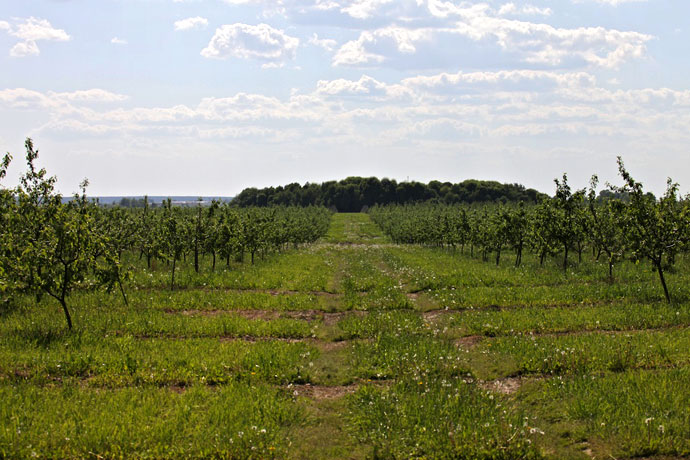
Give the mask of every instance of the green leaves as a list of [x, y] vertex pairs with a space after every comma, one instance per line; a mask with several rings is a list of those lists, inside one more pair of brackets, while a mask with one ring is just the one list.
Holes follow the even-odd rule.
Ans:
[[[120, 281], [121, 272], [118, 258], [112, 251], [111, 239], [97, 225], [98, 209], [86, 198], [87, 179], [80, 184], [82, 193], [64, 204], [61, 195], [54, 190], [56, 177], [48, 177], [45, 168], [37, 169], [35, 162], [39, 156], [30, 138], [25, 142], [28, 171], [20, 179], [20, 186], [10, 191], [4, 191], [2, 196], [3, 242], [0, 266], [14, 289], [20, 291], [33, 292], [40, 298], [41, 294], [48, 294], [61, 304], [70, 330], [72, 324], [67, 302], [68, 295], [76, 288], [103, 285], [109, 286]], [[2, 172], [9, 163], [9, 156], [5, 156]]]

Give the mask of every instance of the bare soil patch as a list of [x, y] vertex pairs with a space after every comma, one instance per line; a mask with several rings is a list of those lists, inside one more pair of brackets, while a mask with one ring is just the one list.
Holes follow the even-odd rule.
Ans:
[[457, 313], [457, 311], [448, 309], [438, 309], [434, 310], [429, 310], [422, 313], [423, 318], [427, 321], [433, 321], [437, 319], [442, 316], [449, 314]]
[[266, 342], [275, 341], [289, 343], [298, 343], [307, 342], [314, 339], [302, 338], [295, 338], [273, 337], [242, 336], [224, 336], [219, 338], [221, 342], [245, 342], [249, 343]]
[[457, 339], [454, 342], [456, 346], [461, 347], [467, 349], [471, 349], [484, 339], [484, 337], [479, 335], [471, 335], [473, 336], [468, 336]]
[[346, 395], [354, 393], [357, 389], [359, 385], [330, 386], [303, 384], [298, 385], [290, 385], [288, 388], [294, 396], [302, 396], [317, 400], [325, 400], [341, 398]]
[[349, 340], [343, 340], [341, 341], [333, 341], [329, 342], [321, 341], [317, 342], [320, 349], [324, 352], [330, 352], [344, 349], [353, 341]]
[[479, 383], [480, 387], [484, 389], [507, 395], [513, 394], [520, 388], [523, 383], [523, 379], [519, 377], [510, 377], [491, 381], [486, 381]]
[[559, 331], [542, 332], [528, 331], [524, 331], [517, 334], [527, 337], [551, 337], [576, 336], [590, 334], [615, 335], [628, 334], [635, 334], [647, 332], [672, 331], [673, 330], [687, 329], [688, 325], [669, 325], [650, 328], [641, 328], [619, 329], [614, 330], [608, 329], [586, 329]]
[[326, 312], [319, 310], [299, 310], [291, 311], [251, 309], [249, 310], [168, 310], [167, 312], [173, 314], [179, 314], [187, 316], [216, 316], [228, 314], [237, 315], [250, 320], [273, 320], [283, 318], [302, 320], [310, 322], [319, 320], [324, 322], [325, 326], [334, 324], [344, 317], [349, 315], [364, 316], [368, 312], [362, 311]]

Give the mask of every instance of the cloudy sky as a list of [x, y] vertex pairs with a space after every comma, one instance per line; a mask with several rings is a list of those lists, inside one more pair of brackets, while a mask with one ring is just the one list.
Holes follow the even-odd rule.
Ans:
[[245, 187], [322, 181], [360, 175], [427, 181], [478, 178], [520, 183], [552, 193], [553, 179], [568, 171], [572, 186], [584, 187], [592, 173], [617, 184], [615, 157], [622, 154], [628, 169], [652, 191], [662, 192], [668, 175], [681, 184], [682, 192], [690, 191], [690, 8], [688, 0], [483, 0], [28, 0], [0, 2], [0, 151], [10, 151], [16, 159], [5, 186], [11, 185], [23, 167], [23, 140], [31, 136], [41, 151], [40, 163], [59, 178], [60, 190], [71, 194], [85, 176], [91, 180], [90, 195], [180, 194], [201, 195], [234, 195]]

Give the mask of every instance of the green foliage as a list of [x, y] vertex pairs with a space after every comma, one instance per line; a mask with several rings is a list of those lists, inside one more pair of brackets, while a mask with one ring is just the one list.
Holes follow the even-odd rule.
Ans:
[[[67, 301], [68, 296], [78, 287], [94, 285], [104, 285], [110, 289], [116, 283], [121, 284], [121, 271], [117, 254], [113, 253], [113, 241], [98, 228], [96, 220], [98, 211], [94, 205], [89, 203], [86, 196], [87, 179], [81, 185], [82, 194], [67, 203], [62, 203], [62, 196], [54, 191], [56, 178], [47, 176], [45, 168], [37, 169], [35, 163], [39, 155], [30, 138], [25, 142], [28, 171], [20, 178], [20, 185], [9, 193], [5, 191], [3, 201], [6, 239], [3, 256], [0, 260], [1, 269], [17, 292], [34, 292], [39, 300], [42, 294], [47, 294], [57, 300], [62, 307], [68, 327], [73, 328]], [[9, 162], [9, 157], [5, 157], [2, 176]]]
[[580, 265], [586, 249], [590, 248], [597, 260], [605, 253], [608, 270], [608, 281], [613, 282], [613, 267], [628, 254], [635, 260], [648, 259], [658, 273], [667, 301], [671, 301], [664, 273], [673, 266], [677, 254], [688, 249], [690, 238], [690, 205], [678, 197], [678, 185], [669, 180], [666, 193], [657, 201], [653, 195], [644, 193], [641, 184], [633, 179], [619, 160], [619, 171], [626, 184], [621, 187], [610, 186], [612, 192], [604, 199], [597, 198], [596, 191], [598, 180], [596, 176], [591, 178], [589, 192], [585, 196], [585, 190], [572, 191], [565, 173], [561, 180], [555, 179], [556, 193], [553, 198], [545, 198], [533, 206], [487, 204], [480, 206], [427, 204], [375, 206], [369, 210], [370, 217], [396, 243], [429, 245], [454, 250], [459, 246], [461, 253], [468, 244], [472, 256], [478, 248], [483, 261], [489, 261], [489, 254], [494, 254], [496, 265], [500, 264], [502, 252], [509, 248], [515, 251], [515, 266], [521, 266], [524, 247], [528, 246], [538, 258], [541, 266], [547, 258], [562, 254], [562, 269], [567, 274], [572, 262], [568, 260], [571, 252], [576, 251]]
[[644, 194], [642, 184], [634, 180], [625, 168], [620, 156], [618, 160], [619, 172], [625, 183], [619, 190], [629, 194], [630, 202], [625, 207], [622, 219], [626, 235], [626, 243], [633, 258], [638, 259], [646, 258], [652, 263], [660, 278], [666, 299], [670, 304], [671, 300], [664, 276], [664, 271], [673, 265], [677, 253], [682, 250], [684, 245], [690, 237], [690, 212], [687, 206], [683, 206], [678, 199], [678, 184], [674, 183], [668, 178], [666, 193], [657, 201]]

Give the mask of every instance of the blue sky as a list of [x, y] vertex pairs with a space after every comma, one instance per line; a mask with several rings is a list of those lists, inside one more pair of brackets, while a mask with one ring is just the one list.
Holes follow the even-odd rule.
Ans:
[[91, 195], [232, 195], [247, 187], [323, 181], [359, 175], [428, 181], [435, 179], [455, 182], [470, 178], [517, 182], [552, 193], [553, 179], [568, 171], [572, 186], [585, 187], [591, 174], [618, 184], [615, 159], [622, 154], [629, 170], [653, 192], [663, 192], [668, 175], [681, 184], [682, 192], [690, 191], [690, 4], [684, 0], [535, 0], [531, 1], [359, 0], [30, 0], [0, 2], [0, 150], [12, 152], [15, 160], [6, 185], [11, 185], [23, 167], [23, 140], [31, 136], [41, 151], [40, 163], [59, 178], [61, 192], [72, 193], [83, 177], [89, 177]]

